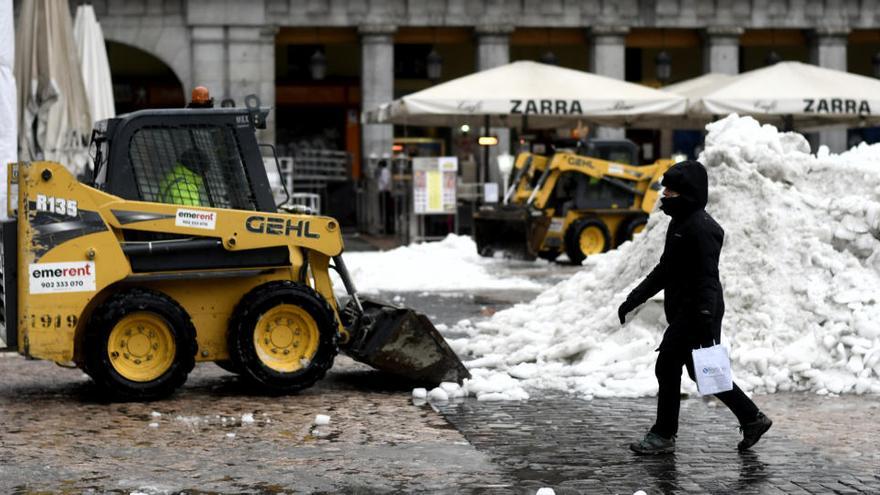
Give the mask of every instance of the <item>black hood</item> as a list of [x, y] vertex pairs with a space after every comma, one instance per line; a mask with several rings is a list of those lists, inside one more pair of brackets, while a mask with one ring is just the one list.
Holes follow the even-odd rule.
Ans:
[[687, 160], [674, 165], [663, 175], [662, 182], [663, 186], [678, 193], [678, 198], [661, 198], [661, 209], [672, 217], [688, 214], [694, 211], [704, 209], [708, 199], [708, 179], [706, 169], [700, 162], [693, 160]]

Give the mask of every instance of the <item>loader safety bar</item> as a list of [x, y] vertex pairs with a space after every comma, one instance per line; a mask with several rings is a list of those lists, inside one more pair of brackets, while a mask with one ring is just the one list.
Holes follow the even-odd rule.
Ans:
[[602, 177], [601, 180], [609, 183], [614, 186], [624, 190], [628, 192], [637, 196], [643, 196], [645, 193], [627, 184], [623, 181], [619, 179], [607, 177]]

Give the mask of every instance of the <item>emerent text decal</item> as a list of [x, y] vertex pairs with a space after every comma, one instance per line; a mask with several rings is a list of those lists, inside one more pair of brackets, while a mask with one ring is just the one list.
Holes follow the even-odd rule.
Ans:
[[200, 210], [182, 209], [178, 209], [176, 214], [175, 225], [181, 227], [200, 228], [198, 229], [214, 230], [216, 225], [216, 220], [217, 216], [216, 212]]
[[96, 290], [95, 265], [93, 261], [82, 261], [80, 262], [40, 263], [33, 263], [29, 265], [29, 292], [33, 294], [75, 292], [87, 292]]

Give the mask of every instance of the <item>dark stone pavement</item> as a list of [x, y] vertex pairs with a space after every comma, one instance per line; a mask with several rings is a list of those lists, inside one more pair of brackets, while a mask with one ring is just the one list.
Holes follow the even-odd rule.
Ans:
[[[655, 399], [597, 399], [590, 401], [559, 395], [519, 402], [478, 402], [471, 400], [439, 407], [440, 412], [480, 451], [488, 453], [491, 459], [510, 474], [519, 493], [534, 493], [539, 487], [553, 487], [557, 494], [630, 494], [642, 489], [650, 495], [661, 493], [740, 494], [880, 494], [880, 472], [876, 397], [823, 398], [800, 394], [756, 398], [777, 423], [751, 451], [740, 453], [735, 449], [740, 437], [734, 416], [721, 405], [712, 408], [709, 400], [693, 399], [682, 401], [682, 419], [675, 455], [640, 457], [630, 452], [627, 444], [643, 435], [653, 422]], [[826, 435], [817, 435], [815, 426], [830, 419], [825, 410], [841, 409], [834, 401], [849, 404], [852, 423], [825, 425]]]
[[[152, 403], [106, 404], [96, 397], [89, 381], [78, 371], [61, 369], [49, 363], [5, 355], [0, 361], [0, 493], [138, 494], [279, 493], [415, 493], [534, 494], [540, 487], [553, 487], [557, 494], [662, 493], [753, 494], [880, 494], [880, 403], [875, 396], [820, 397], [808, 394], [778, 394], [755, 398], [776, 423], [753, 451], [741, 455], [734, 449], [740, 437], [733, 417], [724, 407], [699, 398], [684, 399], [677, 454], [638, 458], [627, 449], [628, 443], [643, 434], [653, 421], [654, 398], [584, 400], [559, 394], [539, 395], [524, 402], [478, 402], [474, 398], [444, 405], [412, 405], [409, 387], [342, 358], [326, 380], [299, 395], [284, 397], [255, 396], [229, 374], [209, 364], [198, 366], [186, 387], [169, 399]], [[332, 415], [330, 427], [314, 427], [311, 421], [317, 413]], [[246, 413], [253, 413], [253, 422], [243, 421]]]
[[[95, 397], [92, 385], [80, 372], [0, 353], [0, 494], [87, 493], [141, 494], [278, 493], [377, 493], [534, 494], [540, 487], [553, 487], [557, 494], [660, 493], [742, 494], [880, 494], [880, 399], [876, 396], [823, 397], [810, 394], [775, 394], [754, 399], [775, 421], [773, 428], [752, 451], [741, 455], [734, 449], [740, 437], [733, 416], [719, 403], [696, 398], [683, 400], [677, 453], [669, 456], [636, 457], [626, 445], [643, 434], [653, 421], [655, 398], [584, 400], [559, 394], [536, 394], [525, 402], [479, 402], [473, 399], [438, 406], [412, 405], [410, 387], [341, 357], [326, 379], [299, 395], [284, 397], [253, 396], [235, 377], [208, 363], [198, 366], [183, 389], [171, 398], [153, 403], [107, 404]], [[531, 296], [512, 291], [490, 291], [474, 294], [403, 293], [403, 302], [430, 315], [435, 322], [451, 325], [461, 318], [479, 319]], [[312, 421], [317, 413], [332, 415], [329, 427], [314, 427]], [[552, 270], [548, 276], [565, 277], [565, 270]], [[253, 413], [254, 423], [241, 420], [246, 413]]]

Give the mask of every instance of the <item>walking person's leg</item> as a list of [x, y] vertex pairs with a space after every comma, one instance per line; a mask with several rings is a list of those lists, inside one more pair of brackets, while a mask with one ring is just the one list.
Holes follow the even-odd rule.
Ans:
[[680, 408], [681, 378], [682, 368], [684, 364], [681, 353], [676, 350], [666, 350], [660, 349], [655, 369], [655, 374], [658, 381], [658, 393], [657, 416], [656, 423], [652, 426], [651, 431], [665, 438], [672, 439], [677, 433]]
[[658, 381], [657, 420], [646, 436], [641, 441], [630, 444], [630, 449], [639, 454], [653, 454], [670, 453], [674, 451], [675, 437], [677, 433], [680, 402], [681, 369], [684, 364], [680, 353], [674, 350], [660, 350], [655, 367], [655, 375]]
[[[739, 388], [737, 384], [733, 382], [733, 387], [730, 391], [714, 394], [737, 418], [741, 426], [744, 437], [738, 446], [741, 451], [754, 445], [773, 423], [767, 416], [763, 414], [751, 399]], [[686, 361], [687, 372], [690, 378], [695, 381], [695, 378], [692, 355], [688, 354]]]

